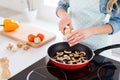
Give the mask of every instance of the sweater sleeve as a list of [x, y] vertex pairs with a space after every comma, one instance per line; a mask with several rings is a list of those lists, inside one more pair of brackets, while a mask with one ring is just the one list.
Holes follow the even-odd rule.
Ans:
[[[115, 9], [116, 7], [114, 5], [114, 10], [112, 10], [112, 14], [110, 18], [108, 23], [106, 23], [111, 25], [113, 30], [111, 34], [113, 34], [119, 31], [120, 31], [120, 11], [117, 12]], [[107, 14], [106, 9], [107, 0], [100, 0], [100, 12], [105, 14], [106, 15]], [[119, 9], [120, 7], [120, 6], [118, 7]]]
[[113, 34], [119, 31], [120, 29], [120, 13], [117, 15], [112, 17], [111, 16], [109, 21], [108, 24], [110, 24], [112, 26], [113, 32], [110, 34]]
[[58, 3], [58, 5], [56, 10], [56, 14], [58, 17], [57, 12], [59, 8], [63, 8], [67, 13], [67, 11], [69, 7], [69, 3], [68, 2], [64, 3], [60, 0]]

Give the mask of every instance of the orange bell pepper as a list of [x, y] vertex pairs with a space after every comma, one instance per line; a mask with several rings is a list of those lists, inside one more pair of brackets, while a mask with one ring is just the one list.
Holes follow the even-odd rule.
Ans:
[[3, 31], [8, 32], [13, 31], [19, 28], [19, 24], [14, 21], [10, 19], [4, 19], [3, 24], [4, 25], [0, 25], [1, 26], [3, 26]]

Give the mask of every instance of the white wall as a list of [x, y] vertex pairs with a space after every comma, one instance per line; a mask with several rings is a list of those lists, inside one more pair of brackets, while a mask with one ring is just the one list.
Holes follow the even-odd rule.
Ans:
[[[33, 6], [34, 10], [35, 8], [38, 9], [38, 13], [37, 16], [39, 19], [43, 19], [53, 22], [58, 22], [58, 18], [56, 16], [56, 11], [55, 13], [56, 9], [55, 7], [45, 6], [44, 4], [44, 0], [32, 0], [34, 8]], [[27, 9], [27, 0], [0, 0], [0, 6], [6, 7], [17, 11], [23, 12], [25, 9], [26, 7]]]
[[39, 9], [38, 13], [38, 17], [41, 18], [54, 22], [58, 22], [58, 17], [56, 15], [56, 7], [52, 7], [51, 5], [51, 7], [46, 5], [44, 5], [44, 1], [43, 0], [39, 0], [39, 6], [38, 4]]
[[0, 0], [0, 6], [6, 7], [17, 11], [23, 11], [26, 6], [26, 0]]

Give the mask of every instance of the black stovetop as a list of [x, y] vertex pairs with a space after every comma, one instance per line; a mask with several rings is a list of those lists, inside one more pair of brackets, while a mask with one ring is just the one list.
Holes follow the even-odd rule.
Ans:
[[99, 63], [99, 64], [94, 61], [90, 61], [92, 62], [87, 66], [81, 69], [73, 70], [66, 70], [59, 68], [55, 66], [49, 61], [48, 57], [45, 57], [41, 59], [27, 68], [22, 71], [11, 78], [8, 80], [119, 80], [119, 71], [120, 73], [119, 65], [120, 63], [110, 59], [106, 58], [104, 62], [105, 63]]

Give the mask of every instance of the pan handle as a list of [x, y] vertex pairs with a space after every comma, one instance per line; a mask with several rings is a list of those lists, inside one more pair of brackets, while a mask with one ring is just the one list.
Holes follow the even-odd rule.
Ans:
[[96, 56], [100, 54], [102, 52], [106, 50], [116, 48], [120, 48], [120, 44], [116, 44], [108, 46], [95, 50], [95, 52], [94, 50], [95, 56]]

